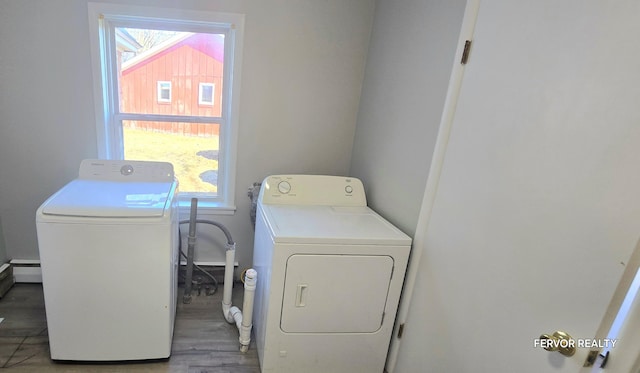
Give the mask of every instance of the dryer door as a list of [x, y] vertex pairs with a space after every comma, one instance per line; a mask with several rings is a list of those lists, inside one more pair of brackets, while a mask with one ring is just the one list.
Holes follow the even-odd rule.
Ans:
[[382, 324], [394, 262], [391, 256], [343, 255], [318, 255], [299, 254], [288, 257], [281, 318], [281, 330], [290, 333], [372, 333], [378, 331]]

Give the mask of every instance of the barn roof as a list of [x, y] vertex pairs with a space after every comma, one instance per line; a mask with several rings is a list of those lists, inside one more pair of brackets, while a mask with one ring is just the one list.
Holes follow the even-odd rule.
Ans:
[[116, 45], [118, 50], [125, 51], [134, 52], [138, 50], [142, 47], [130, 33], [124, 28], [115, 28], [116, 36]]
[[154, 60], [172, 52], [186, 45], [203, 53], [223, 63], [224, 51], [224, 35], [220, 34], [188, 33], [181, 33], [127, 61], [122, 63], [122, 73], [128, 73]]

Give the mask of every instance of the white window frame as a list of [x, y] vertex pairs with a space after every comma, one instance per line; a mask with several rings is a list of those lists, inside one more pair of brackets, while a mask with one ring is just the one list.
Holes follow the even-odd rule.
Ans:
[[[225, 33], [225, 64], [223, 80], [223, 87], [227, 87], [222, 96], [222, 117], [193, 117], [171, 116], [174, 121], [209, 123], [220, 123], [220, 141], [218, 175], [218, 190], [216, 198], [207, 193], [179, 193], [181, 206], [187, 208], [192, 197], [199, 198], [199, 207], [217, 214], [233, 214], [235, 210], [235, 188], [239, 108], [244, 25], [244, 15], [238, 14], [125, 5], [89, 2], [88, 7], [93, 75], [94, 77], [94, 98], [96, 117], [98, 154], [101, 159], [124, 159], [122, 120], [134, 120], [131, 114], [119, 113], [119, 104], [111, 99], [118, 91], [117, 72], [110, 68], [116, 65], [108, 59], [116, 57], [114, 27], [142, 27], [162, 29], [167, 28], [193, 32]], [[144, 118], [137, 114], [134, 119], [143, 120], [168, 119], [163, 115], [143, 114]]]
[[[215, 83], [210, 83], [200, 82], [199, 85], [199, 94], [198, 99], [199, 105], [209, 106], [213, 106], [215, 102]], [[212, 92], [211, 95], [211, 101], [205, 101], [203, 98], [203, 88], [205, 87], [211, 87]]]
[[[157, 81], [157, 101], [160, 103], [170, 103], [172, 99], [172, 86], [171, 81]], [[168, 85], [168, 91], [169, 95], [166, 99], [162, 97], [162, 91], [164, 90], [163, 85], [166, 85], [164, 84]]]

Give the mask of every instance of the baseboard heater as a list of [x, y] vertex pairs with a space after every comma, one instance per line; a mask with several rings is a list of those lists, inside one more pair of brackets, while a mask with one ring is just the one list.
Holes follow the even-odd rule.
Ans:
[[[221, 284], [224, 282], [225, 266], [225, 262], [193, 262], [201, 269], [207, 272], [210, 276], [214, 276], [217, 282]], [[204, 284], [209, 284], [213, 282], [209, 277], [201, 272], [198, 268], [194, 268], [192, 281]], [[184, 283], [187, 268], [186, 261], [180, 261], [178, 281], [180, 285]], [[234, 269], [238, 269], [238, 262], [234, 262]], [[236, 278], [236, 271], [234, 271], [234, 281]]]
[[13, 274], [16, 283], [42, 283], [42, 273], [39, 260], [21, 259], [14, 259], [9, 262], [13, 268]]
[[[14, 278], [16, 283], [42, 283], [42, 273], [39, 260], [19, 259], [10, 260], [10, 265], [6, 265], [7, 269], [1, 269], [0, 273], [0, 277], [2, 277], [5, 271], [13, 271], [11, 272], [7, 272], [9, 276]], [[194, 263], [213, 274], [222, 281], [225, 262], [196, 262]], [[186, 263], [181, 261], [180, 266], [181, 273], [183, 271]], [[0, 298], [1, 296], [2, 285], [0, 285]], [[235, 267], [238, 268], [238, 263], [235, 261]]]
[[5, 263], [0, 266], [0, 298], [4, 297], [5, 295], [15, 282], [13, 274], [13, 269], [11, 264]]

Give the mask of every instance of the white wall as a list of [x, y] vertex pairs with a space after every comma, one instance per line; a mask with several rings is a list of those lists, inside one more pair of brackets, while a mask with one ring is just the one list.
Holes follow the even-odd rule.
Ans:
[[[220, 221], [229, 228], [237, 243], [238, 257], [241, 267], [251, 266], [253, 231], [249, 218], [250, 201], [246, 195], [247, 187], [273, 173], [318, 173], [344, 175], [348, 173], [365, 62], [374, 10], [373, 0], [326, 1], [300, 0], [242, 1], [236, 0], [153, 0], [109, 1], [111, 2], [246, 14], [236, 189], [237, 212], [232, 216], [205, 216]], [[35, 227], [35, 210], [47, 197], [76, 176], [81, 159], [97, 156], [86, 0], [0, 0], [0, 150], [0, 216], [6, 241], [6, 248], [9, 259], [37, 259], [38, 255]], [[205, 236], [197, 250], [197, 261], [223, 261], [223, 236], [213, 228], [204, 227], [200, 230]]]
[[4, 1], [0, 2], [0, 105], [0, 214], [9, 258], [37, 258], [37, 242], [35, 232], [35, 210], [45, 198], [76, 175], [81, 158], [94, 156], [96, 151], [95, 126], [91, 129], [93, 111], [92, 88], [87, 31], [86, 6], [78, 2], [48, 1]]
[[[376, 5], [376, 13], [372, 32], [350, 171], [353, 176], [361, 178], [367, 188], [369, 205], [410, 235], [414, 235], [444, 104], [466, 0], [409, 0], [400, 2], [391, 0], [379, 0]], [[411, 342], [399, 344], [399, 353], [395, 371], [401, 373], [422, 371], [420, 365], [431, 351], [424, 351], [421, 340], [429, 336], [421, 335]], [[411, 309], [418, 315], [429, 312], [428, 306]], [[386, 366], [393, 369], [393, 356]]]
[[2, 221], [0, 218], [0, 263], [4, 263], [7, 259], [7, 255], [5, 245], [5, 241], [3, 232], [2, 227]]
[[379, 0], [376, 5], [376, 12], [363, 87], [350, 171], [351, 175], [362, 179], [367, 190], [368, 202], [376, 210], [408, 234], [414, 234], [432, 154], [436, 138], [465, 5], [465, 0], [409, 0], [400, 2], [388, 0]]

